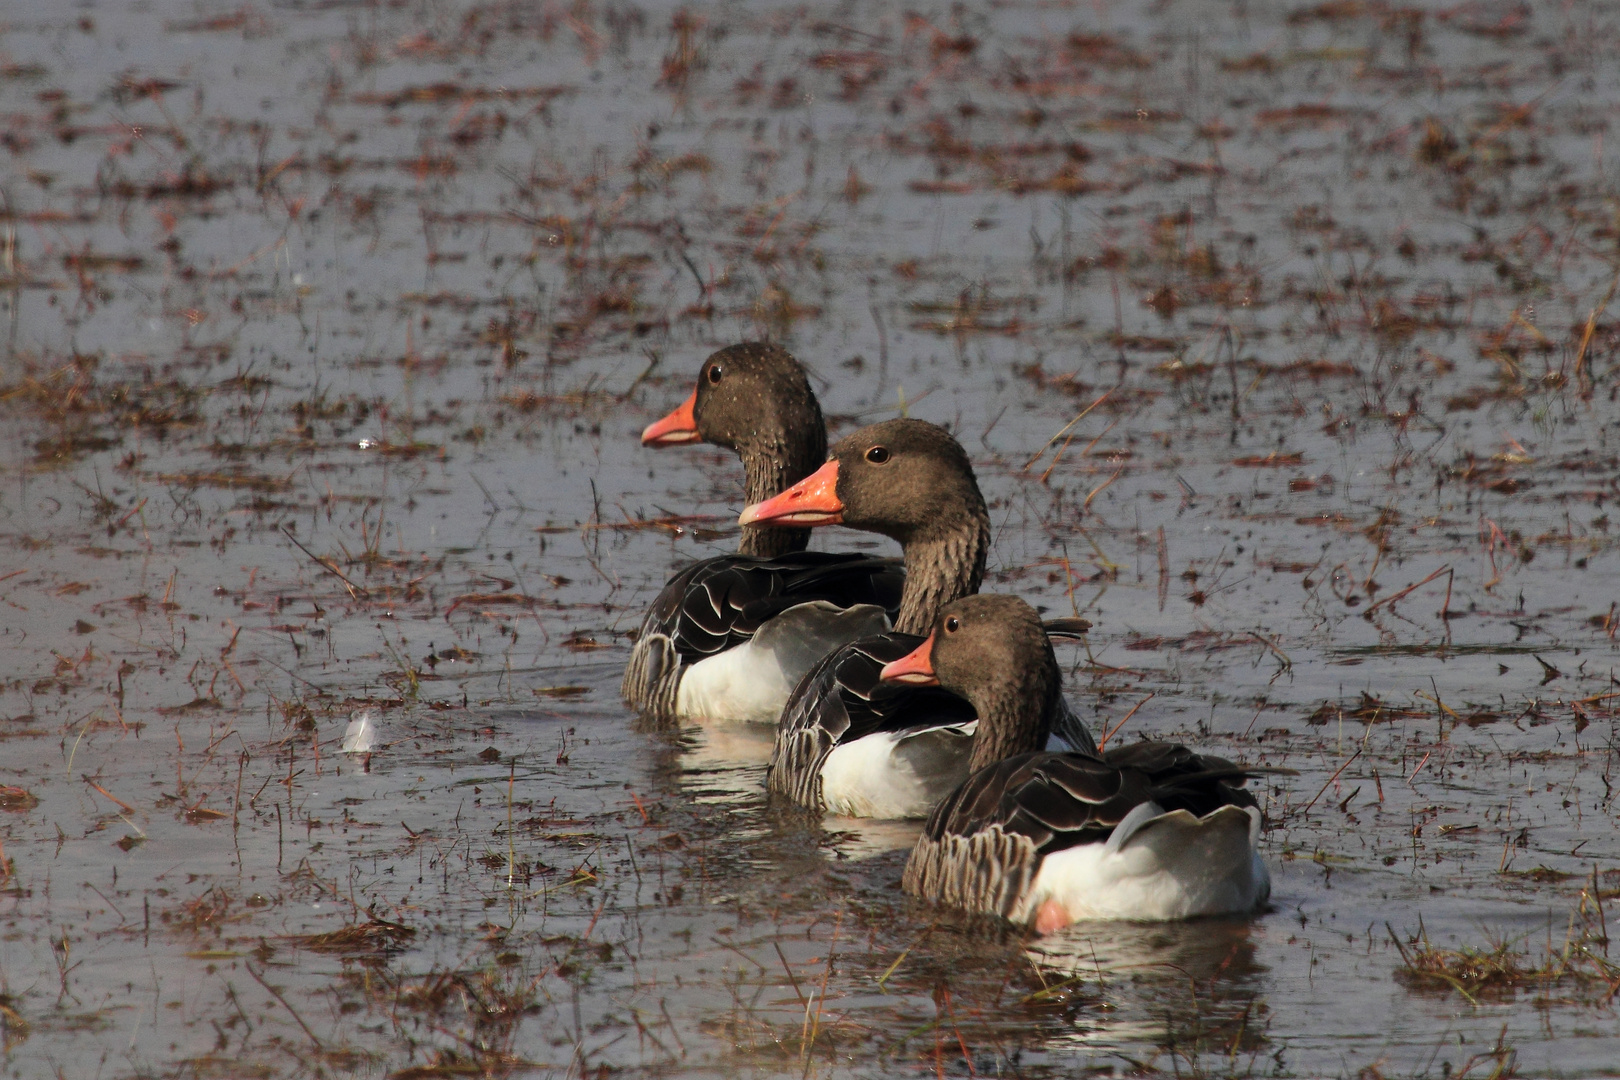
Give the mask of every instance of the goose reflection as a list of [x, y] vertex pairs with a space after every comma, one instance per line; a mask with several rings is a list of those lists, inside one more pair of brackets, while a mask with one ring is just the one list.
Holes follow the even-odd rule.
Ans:
[[1197, 1053], [1255, 1053], [1266, 1047], [1268, 968], [1258, 960], [1256, 938], [1262, 932], [1250, 918], [1216, 917], [1171, 923], [1092, 922], [1073, 925], [1025, 943], [1024, 952], [1045, 989], [1034, 997], [1053, 996], [1071, 990], [1095, 1007], [1081, 1009], [1069, 1031], [1052, 1039], [1051, 1049], [1066, 1045], [1139, 1055], [1145, 1044], [1182, 1057]]

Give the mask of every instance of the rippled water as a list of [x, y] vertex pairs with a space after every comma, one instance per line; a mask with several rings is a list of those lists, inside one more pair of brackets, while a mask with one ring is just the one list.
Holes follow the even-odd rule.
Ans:
[[[1572, 975], [1500, 991], [1398, 977], [1409, 942], [1522, 952], [1524, 965], [1606, 973], [1606, 916], [1620, 890], [1613, 796], [1615, 572], [1617, 223], [1608, 130], [1620, 86], [1614, 4], [1003, 4], [990, 7], [328, 3], [13, 6], [0, 14], [0, 107], [4, 110], [0, 555], [0, 1064], [13, 1075], [189, 1076], [557, 1074], [1036, 1075], [1612, 1075], [1620, 1046], [1611, 982]], [[1073, 701], [1098, 729], [1176, 738], [1300, 773], [1265, 785], [1274, 906], [1252, 920], [1076, 927], [1042, 942], [907, 903], [896, 887], [914, 825], [802, 819], [761, 796], [765, 732], [644, 732], [616, 700], [629, 629], [673, 566], [734, 545], [741, 469], [718, 450], [642, 450], [637, 431], [681, 399], [709, 349], [769, 335], [807, 363], [836, 433], [900, 410], [951, 426], [972, 454], [997, 527], [988, 586], [1096, 622], [1088, 648], [1060, 645]], [[381, 746], [366, 758], [338, 750], [353, 713], [378, 706]], [[890, 551], [889, 542], [831, 529], [818, 543]]]

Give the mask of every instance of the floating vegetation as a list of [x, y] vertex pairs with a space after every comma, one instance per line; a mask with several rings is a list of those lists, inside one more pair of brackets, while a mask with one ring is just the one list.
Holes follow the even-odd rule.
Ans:
[[416, 933], [416, 929], [373, 917], [366, 922], [354, 924], [338, 930], [294, 937], [288, 940], [308, 950], [347, 956], [385, 954], [403, 948]]
[[[1570, 917], [1561, 943], [1554, 945], [1550, 940], [1538, 949], [1527, 938], [1503, 939], [1484, 947], [1443, 948], [1433, 945], [1421, 923], [1416, 935], [1403, 940], [1386, 924], [1389, 935], [1399, 951], [1403, 964], [1396, 976], [1413, 989], [1453, 989], [1472, 1006], [1533, 992], [1539, 1004], [1579, 1004], [1607, 1006], [1620, 991], [1620, 964], [1610, 960], [1605, 898], [1620, 899], [1620, 890], [1602, 890], [1595, 868]], [[1522, 875], [1538, 881], [1561, 880], [1561, 875], [1540, 868]]]

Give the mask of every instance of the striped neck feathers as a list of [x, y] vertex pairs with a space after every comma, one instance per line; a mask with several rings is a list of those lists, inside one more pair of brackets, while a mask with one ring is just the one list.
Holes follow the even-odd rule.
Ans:
[[920, 635], [929, 633], [943, 606], [962, 597], [977, 594], [984, 575], [990, 537], [989, 516], [981, 503], [960, 522], [931, 536], [909, 538], [903, 543], [906, 578], [895, 628], [899, 632]]
[[971, 772], [1017, 755], [1041, 750], [1045, 747], [1063, 706], [1060, 675], [1051, 648], [1047, 644], [1043, 656], [1033, 662], [1004, 673], [1004, 678], [972, 695], [972, 700], [979, 717], [969, 764]]
[[[825, 431], [818, 423], [807, 437], [795, 441], [782, 436], [751, 441], [749, 446], [737, 449], [745, 470], [745, 500], [749, 505], [773, 497], [812, 473], [825, 459]], [[806, 550], [811, 534], [810, 528], [766, 527], [742, 529], [738, 550], [743, 555], [772, 557]]]

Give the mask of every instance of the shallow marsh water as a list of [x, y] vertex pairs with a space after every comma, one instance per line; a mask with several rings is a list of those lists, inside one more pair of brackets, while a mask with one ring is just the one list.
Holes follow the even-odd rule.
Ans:
[[[0, 14], [0, 108], [4, 113], [0, 536], [0, 1063], [11, 1076], [580, 1075], [1613, 1075], [1620, 1051], [1605, 922], [1620, 882], [1614, 798], [1617, 425], [1619, 220], [1606, 138], [1620, 93], [1620, 8], [1612, 4], [1005, 4], [988, 6], [341, 3], [14, 5]], [[1300, 774], [1264, 784], [1275, 903], [1253, 920], [1076, 928], [1042, 942], [909, 905], [896, 888], [912, 826], [799, 819], [762, 798], [760, 732], [646, 733], [616, 700], [627, 632], [673, 566], [734, 544], [740, 468], [715, 450], [643, 451], [635, 433], [683, 397], [709, 349], [760, 335], [780, 339], [811, 367], [836, 433], [898, 410], [951, 425], [972, 452], [997, 525], [989, 585], [1096, 622], [1088, 649], [1060, 645], [1072, 698], [1099, 730], [1183, 739]], [[1528, 968], [1563, 950], [1569, 975], [1501, 988], [1407, 974], [1420, 934], [1435, 948], [1510, 946]], [[338, 751], [352, 713], [378, 706], [383, 745], [364, 759]], [[834, 529], [818, 544], [890, 548]]]

